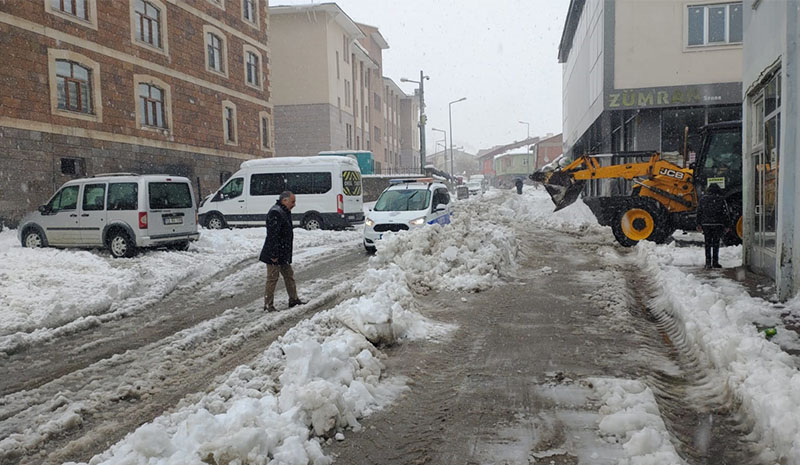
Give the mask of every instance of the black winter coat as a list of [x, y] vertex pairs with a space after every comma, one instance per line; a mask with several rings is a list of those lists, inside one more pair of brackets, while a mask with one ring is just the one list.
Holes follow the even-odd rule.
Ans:
[[699, 202], [697, 213], [697, 226], [729, 226], [731, 222], [730, 215], [724, 198], [719, 194], [713, 191], [709, 191], [702, 196]]
[[[291, 211], [279, 202], [270, 208], [268, 212], [266, 221], [267, 235], [259, 259], [262, 262], [269, 264], [276, 264], [283, 265], [292, 263], [293, 239], [293, 226], [291, 216]], [[278, 258], [277, 263], [272, 261], [273, 258]]]

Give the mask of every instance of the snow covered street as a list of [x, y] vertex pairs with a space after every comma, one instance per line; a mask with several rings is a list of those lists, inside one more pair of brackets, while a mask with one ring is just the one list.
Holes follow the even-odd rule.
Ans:
[[[451, 463], [535, 464], [800, 464], [800, 340], [786, 322], [800, 315], [795, 301], [781, 306], [748, 295], [745, 287], [720, 272], [703, 270], [701, 248], [643, 243], [631, 249], [621, 248], [581, 202], [554, 214], [545, 191], [526, 187], [523, 195], [497, 189], [455, 204], [453, 224], [386, 235], [374, 257], [364, 254], [360, 231], [295, 231], [295, 260], [300, 293], [310, 303], [286, 310], [286, 295], [278, 293], [278, 314], [261, 312], [264, 272], [256, 257], [264, 237], [263, 229], [209, 231], [187, 252], [150, 251], [134, 259], [112, 260], [105, 252], [20, 248], [13, 231], [0, 232], [0, 362], [6, 375], [0, 382], [0, 464], [248, 464], [279, 465]], [[740, 247], [722, 249], [722, 265], [739, 266]], [[775, 327], [777, 335], [768, 341], [762, 329]]]

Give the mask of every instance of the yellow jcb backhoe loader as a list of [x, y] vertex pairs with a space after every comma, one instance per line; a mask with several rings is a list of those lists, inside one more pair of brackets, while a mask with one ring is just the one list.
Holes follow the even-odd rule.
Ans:
[[[699, 196], [711, 182], [721, 186], [731, 217], [730, 232], [723, 238], [726, 244], [740, 243], [742, 234], [741, 201], [741, 122], [710, 124], [703, 128], [703, 143], [694, 163], [684, 168], [663, 159], [658, 153], [648, 154], [650, 160], [602, 166], [602, 159], [614, 155], [596, 156], [581, 156], [568, 165], [554, 171], [546, 172], [538, 171], [530, 175], [531, 180], [544, 184], [554, 203], [557, 211], [575, 202], [583, 191], [587, 181], [598, 179], [625, 179], [634, 182], [630, 195], [610, 196], [584, 196], [584, 201], [594, 213], [600, 224], [610, 226], [617, 241], [624, 246], [632, 246], [642, 239], [661, 243], [666, 242], [677, 229], [694, 230], [696, 226], [696, 210]], [[633, 154], [640, 159], [645, 154], [640, 152]]]

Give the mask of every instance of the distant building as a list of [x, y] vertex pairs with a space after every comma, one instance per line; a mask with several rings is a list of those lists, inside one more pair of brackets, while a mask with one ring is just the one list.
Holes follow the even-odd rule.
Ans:
[[[453, 165], [454, 171], [453, 175], [458, 176], [469, 175], [478, 173], [475, 156], [459, 148], [454, 148], [453, 153]], [[433, 166], [438, 170], [443, 172], [450, 173], [451, 169], [450, 150], [447, 149], [427, 155], [427, 164]]]
[[564, 152], [570, 156], [599, 152], [645, 150], [662, 152], [667, 158], [682, 159], [685, 126], [689, 128], [688, 151], [699, 150], [699, 128], [704, 124], [741, 118], [742, 20], [744, 7], [742, 1], [688, 2], [681, 0], [644, 1], [638, 0], [571, 0], [558, 52], [559, 63], [563, 63], [563, 124]]
[[368, 83], [368, 91], [363, 100], [366, 114], [369, 122], [368, 131], [370, 135], [367, 149], [373, 152], [375, 159], [375, 167], [376, 173], [380, 173], [389, 167], [388, 150], [385, 137], [385, 121], [386, 109], [384, 100], [385, 88], [383, 81], [382, 53], [390, 46], [377, 27], [361, 23], [357, 24], [363, 34], [359, 41], [359, 45], [365, 50], [375, 65], [369, 69], [369, 75], [364, 77]]
[[563, 148], [563, 141], [562, 134], [553, 135], [549, 134], [536, 143], [532, 150], [535, 155], [534, 160], [534, 171], [553, 161], [562, 154]]
[[420, 166], [420, 134], [419, 130], [420, 108], [420, 103], [418, 94], [415, 91], [415, 95], [407, 95], [401, 98], [400, 107], [400, 157], [399, 170], [402, 172], [414, 173], [419, 172]]
[[229, 1], [226, 9], [212, 1], [180, 2], [163, 0], [83, 1], [23, 0], [0, 2], [0, 54], [3, 58], [0, 81], [0, 220], [12, 223], [47, 200], [62, 183], [76, 177], [112, 172], [163, 173], [190, 177], [200, 195], [216, 188], [246, 159], [273, 156], [273, 130], [268, 38], [267, 0]]
[[383, 170], [384, 174], [391, 174], [401, 171], [401, 149], [400, 124], [401, 100], [407, 96], [392, 79], [383, 76], [384, 90], [384, 96], [383, 100], [384, 104], [384, 160], [386, 160]]
[[491, 149], [481, 150], [476, 157], [479, 173], [484, 175], [487, 180], [491, 181], [495, 176], [494, 156], [498, 155], [519, 149], [524, 147], [523, 151], [528, 151], [533, 152], [534, 145], [541, 139], [538, 137], [532, 137], [527, 139], [493, 147]]
[[776, 279], [778, 298], [785, 299], [796, 294], [800, 288], [800, 232], [800, 218], [796, 210], [800, 194], [796, 180], [799, 170], [797, 156], [800, 140], [798, 106], [800, 99], [800, 52], [797, 47], [800, 34], [800, 12], [797, 1], [756, 1], [747, 1], [744, 10], [744, 86], [743, 151], [744, 265]]
[[508, 152], [493, 156], [493, 162], [495, 174], [495, 178], [493, 184], [500, 187], [509, 187], [515, 184], [516, 179], [520, 178], [527, 181], [527, 176], [535, 171], [535, 153], [531, 152]]

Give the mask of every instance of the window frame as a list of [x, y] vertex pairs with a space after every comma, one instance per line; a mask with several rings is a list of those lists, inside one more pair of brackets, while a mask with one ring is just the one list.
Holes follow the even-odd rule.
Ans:
[[[260, 6], [260, 0], [241, 0], [240, 3], [241, 14], [241, 18], [243, 22], [254, 28], [259, 29], [260, 27], [260, 16], [259, 12]], [[253, 8], [252, 15], [253, 13], [253, 19], [247, 19], [245, 6], [248, 2], [252, 2]]]
[[[227, 99], [222, 102], [222, 114], [223, 136], [224, 143], [227, 145], [239, 145], [238, 130], [238, 121], [237, 108], [235, 104]], [[229, 112], [232, 118], [233, 119], [229, 122], [228, 118]]]
[[[137, 129], [158, 132], [168, 135], [174, 132], [171, 91], [171, 86], [165, 82], [152, 76], [135, 74], [133, 90], [134, 94], [134, 101]], [[146, 124], [143, 119], [144, 115], [140, 111], [139, 101], [140, 97], [139, 92], [139, 85], [144, 84], [156, 87], [162, 90], [164, 100], [162, 105], [163, 111], [163, 120], [166, 127], [151, 126]]]
[[[100, 73], [100, 64], [83, 55], [66, 50], [48, 49], [48, 67], [50, 94], [51, 114], [61, 116], [88, 121], [102, 122], [102, 101]], [[81, 66], [89, 71], [89, 92], [91, 99], [91, 111], [87, 113], [71, 110], [59, 108], [58, 103], [59, 98], [58, 85], [57, 61], [67, 61]]]
[[97, 24], [97, 15], [96, 0], [85, 0], [87, 15], [87, 19], [80, 18], [79, 16], [68, 13], [58, 8], [54, 8], [52, 4], [53, 0], [44, 0], [44, 5], [46, 13], [54, 15], [80, 25], [96, 30], [98, 29]]
[[[685, 31], [684, 36], [684, 51], [702, 50], [706, 50], [717, 47], [725, 48], [732, 47], [741, 47], [743, 44], [743, 39], [737, 42], [730, 42], [730, 23], [730, 6], [737, 5], [744, 9], [744, 1], [730, 1], [726, 2], [714, 1], [700, 1], [689, 3], [684, 3], [684, 13], [685, 17], [684, 22]], [[725, 7], [725, 41], [711, 43], [708, 41], [710, 14], [709, 16], [709, 8], [714, 8], [717, 7]], [[703, 44], [689, 44], [690, 30], [690, 8], [703, 8]]]
[[[220, 76], [228, 77], [229, 68], [228, 63], [228, 43], [227, 36], [219, 29], [210, 25], [203, 25], [203, 50], [205, 61], [206, 71], [214, 74]], [[217, 69], [211, 66], [209, 57], [210, 35], [215, 36], [220, 42], [220, 63], [221, 69]]]
[[[60, 90], [59, 81], [64, 80], [64, 108], [60, 106], [61, 99], [59, 97], [59, 110], [83, 114], [93, 114], [94, 103], [92, 97], [92, 69], [85, 66], [77, 62], [69, 60], [56, 59], [56, 89]], [[60, 75], [58, 72], [59, 63], [66, 63], [70, 69], [70, 76]], [[74, 99], [78, 108], [71, 108], [70, 99], [72, 84], [73, 84], [78, 97]], [[85, 81], [74, 76], [76, 67], [86, 71], [87, 77]], [[82, 98], [85, 92], [87, 95], [86, 103], [87, 107], [84, 111]]]
[[[166, 5], [160, 0], [129, 0], [130, 20], [131, 42], [135, 45], [160, 54], [169, 56], [168, 35], [168, 10]], [[136, 11], [136, 5], [137, 1], [141, 1], [146, 4], [150, 4], [151, 6], [159, 11], [159, 38], [161, 47], [158, 47], [153, 44], [140, 39], [137, 34], [137, 24], [139, 21], [139, 15]]]
[[[261, 53], [254, 47], [248, 44], [243, 44], [243, 60], [244, 80], [245, 84], [254, 89], [263, 90], [264, 75], [263, 68], [263, 58]], [[249, 66], [248, 59], [250, 54], [254, 55], [257, 60], [257, 70], [256, 83], [251, 83], [249, 80]]]
[[[272, 117], [268, 112], [264, 111], [259, 112], [259, 119], [260, 147], [262, 151], [272, 151], [274, 142], [273, 135], [274, 131], [272, 123]], [[265, 129], [264, 124], [266, 120], [266, 130], [269, 131], [265, 139]]]

